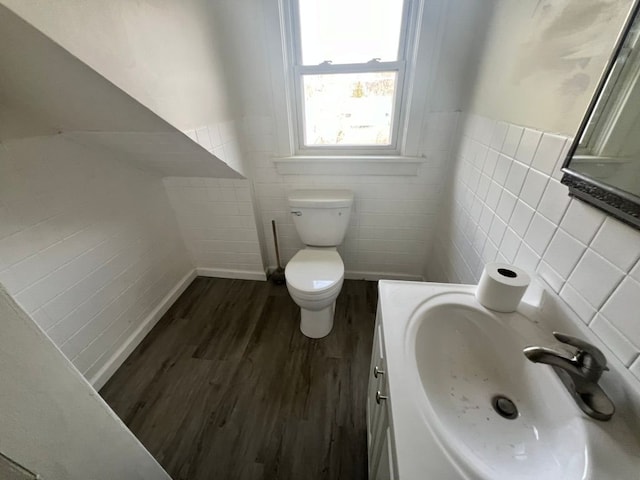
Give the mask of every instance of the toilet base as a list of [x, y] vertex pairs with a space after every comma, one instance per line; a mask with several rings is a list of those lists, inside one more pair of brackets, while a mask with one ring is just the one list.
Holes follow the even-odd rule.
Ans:
[[326, 336], [332, 331], [335, 308], [335, 301], [331, 305], [321, 310], [314, 311], [301, 308], [301, 316], [300, 331], [306, 336], [310, 338], [321, 338]]

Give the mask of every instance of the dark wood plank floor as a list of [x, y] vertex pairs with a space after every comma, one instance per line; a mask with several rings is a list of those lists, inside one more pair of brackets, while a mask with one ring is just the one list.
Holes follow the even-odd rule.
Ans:
[[334, 329], [328, 337], [318, 340], [307, 339], [299, 332], [299, 310], [290, 298], [285, 287], [263, 282], [206, 278], [198, 277], [154, 328], [100, 392], [103, 397], [174, 479], [367, 479], [367, 465], [365, 406], [377, 294], [375, 282], [346, 281], [337, 302]]

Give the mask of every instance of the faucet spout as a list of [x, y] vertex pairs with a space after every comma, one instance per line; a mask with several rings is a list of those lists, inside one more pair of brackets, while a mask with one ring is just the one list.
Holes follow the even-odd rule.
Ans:
[[541, 363], [551, 365], [562, 369], [575, 375], [579, 376], [583, 375], [579, 361], [576, 357], [570, 357], [550, 348], [535, 346], [527, 347], [523, 350], [524, 355], [531, 361], [535, 363]]
[[553, 332], [556, 339], [563, 343], [573, 346], [577, 349], [572, 357], [547, 347], [535, 346], [526, 347], [522, 352], [531, 362], [551, 365], [555, 372], [581, 409], [588, 415], [599, 420], [609, 420], [615, 411], [615, 406], [597, 383], [604, 371], [608, 370], [604, 354], [596, 347], [583, 340], [557, 332]]

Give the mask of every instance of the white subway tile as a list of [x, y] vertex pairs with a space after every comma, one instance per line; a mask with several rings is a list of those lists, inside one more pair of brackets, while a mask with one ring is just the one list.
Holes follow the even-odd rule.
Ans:
[[542, 260], [537, 267], [538, 273], [548, 284], [556, 293], [559, 293], [561, 289], [564, 284], [564, 279], [546, 262]]
[[566, 138], [551, 134], [545, 133], [541, 139], [531, 165], [533, 168], [550, 176], [553, 172], [565, 144]]
[[192, 140], [195, 142], [197, 142], [197, 138], [195, 129], [192, 129], [188, 130], [183, 130], [182, 132]]
[[574, 288], [569, 283], [565, 283], [559, 295], [584, 323], [589, 324], [596, 313], [596, 309]]
[[562, 229], [575, 238], [585, 244], [589, 244], [604, 221], [606, 215], [600, 211], [574, 198], [573, 197], [560, 225]]
[[487, 240], [487, 234], [479, 228], [477, 228], [472, 239], [472, 245], [478, 255], [480, 255], [484, 248], [485, 244]]
[[587, 250], [570, 276], [568, 281], [594, 308], [600, 308], [606, 299], [624, 276], [623, 272], [603, 258], [590, 250]]
[[524, 240], [539, 256], [542, 256], [550, 241], [555, 231], [556, 227], [553, 223], [548, 220], [541, 215], [536, 213], [533, 218], [525, 235]]
[[500, 245], [505, 232], [507, 226], [506, 223], [497, 217], [492, 217], [493, 219], [491, 226], [489, 230], [489, 237], [496, 245]]
[[633, 265], [637, 262], [640, 257], [640, 231], [633, 229], [612, 217], [608, 217], [596, 235], [590, 247], [625, 272], [629, 271]]
[[509, 126], [506, 122], [496, 122], [493, 131], [490, 143], [490, 147], [496, 150], [501, 150], [502, 147], [508, 132]]
[[31, 313], [31, 317], [37, 325], [38, 324], [45, 332], [53, 323], [53, 321], [47, 314], [43, 309], [39, 309]]
[[482, 174], [479, 180], [476, 192], [477, 197], [481, 200], [485, 200], [490, 186], [491, 180], [488, 176]]
[[567, 279], [577, 264], [587, 247], [565, 232], [561, 229], [558, 229], [544, 254], [543, 258], [548, 264], [553, 265], [554, 269], [563, 279]]
[[515, 265], [523, 269], [532, 275], [536, 270], [537, 266], [540, 260], [540, 256], [534, 251], [524, 242], [522, 242], [519, 249], [514, 262]]
[[[183, 275], [191, 267], [182, 243], [177, 234], [170, 208], [163, 191], [163, 184], [157, 177], [149, 175], [118, 160], [110, 160], [108, 154], [72, 143], [62, 136], [33, 138], [12, 142], [11, 153], [20, 159], [21, 168], [15, 179], [16, 190], [0, 188], [0, 204], [13, 206], [12, 212], [20, 212], [21, 226], [14, 236], [21, 244], [3, 243], [0, 247], [0, 258], [10, 257], [24, 289], [19, 294], [21, 303], [32, 312], [33, 318], [43, 328], [52, 329], [58, 321], [80, 302], [94, 305], [100, 301], [101, 289], [86, 276], [94, 270], [101, 269], [118, 251], [122, 242], [106, 240], [124, 231], [131, 232], [157, 264], [164, 268], [163, 260], [171, 254], [184, 270]], [[180, 184], [179, 179], [169, 178], [164, 183], [169, 190]], [[51, 316], [48, 306], [58, 299], [60, 303]], [[52, 296], [58, 295], [42, 308], [33, 308]], [[48, 161], [46, 165], [31, 160], [40, 156]], [[126, 318], [137, 329], [136, 318]], [[24, 252], [23, 263], [15, 263]], [[154, 292], [159, 295], [167, 294], [165, 290]], [[72, 328], [79, 328], [80, 323], [75, 323]], [[122, 270], [110, 273], [116, 276]], [[160, 236], [164, 242], [156, 242]]]
[[513, 162], [509, 171], [509, 173], [505, 182], [505, 188], [515, 195], [519, 195], [529, 168], [517, 162]]
[[512, 263], [514, 260], [521, 242], [520, 238], [511, 228], [507, 228], [502, 240], [499, 251], [505, 258], [508, 263]]
[[520, 199], [535, 209], [540, 201], [549, 179], [548, 177], [534, 170], [530, 169], [527, 174], [520, 195]]
[[496, 150], [489, 149], [486, 155], [484, 165], [483, 163], [482, 171], [484, 174], [491, 178], [493, 177], [498, 160], [499, 154]]
[[606, 302], [601, 312], [621, 333], [635, 345], [640, 347], [640, 323], [638, 320], [638, 312], [640, 312], [640, 283], [627, 276]]
[[495, 215], [491, 209], [485, 205], [482, 210], [478, 224], [481, 229], [486, 233], [488, 233]]
[[515, 207], [509, 222], [510, 227], [521, 237], [524, 237], [535, 212], [535, 210], [525, 204], [522, 200], [517, 200]]
[[498, 205], [496, 208], [496, 213], [500, 218], [506, 222], [508, 222], [511, 216], [516, 204], [517, 198], [512, 194], [505, 190], [503, 190], [502, 194], [499, 201]]
[[207, 126], [208, 133], [211, 144], [213, 148], [217, 147], [223, 144], [223, 142], [220, 133], [218, 124], [212, 124]]
[[515, 159], [526, 165], [530, 165], [532, 161], [541, 138], [541, 132], [527, 128], [525, 128], [516, 152], [515, 155]]
[[496, 167], [493, 174], [493, 180], [500, 185], [504, 186], [508, 175], [510, 167], [513, 162], [510, 158], [504, 155], [499, 155], [497, 161]]
[[637, 357], [640, 352], [640, 348], [632, 343], [613, 325], [602, 315], [598, 314], [590, 324], [590, 327], [611, 350], [613, 350], [618, 358], [625, 366], [629, 367], [633, 361]]
[[503, 189], [500, 185], [495, 182], [491, 181], [488, 190], [485, 201], [488, 206], [494, 210], [497, 208]]
[[537, 208], [538, 212], [540, 213], [557, 225], [559, 224], [569, 204], [570, 200], [567, 187], [561, 184], [556, 179], [551, 179], [548, 183], [545, 191]]
[[489, 239], [486, 240], [482, 253], [482, 259], [485, 264], [490, 263], [495, 261], [498, 251], [497, 246]]
[[213, 147], [214, 147], [209, 136], [209, 132], [208, 127], [204, 126], [196, 129], [196, 137], [198, 144], [208, 151], [212, 151]]
[[561, 152], [551, 177], [559, 181], [561, 180], [564, 174], [562, 170], [563, 165], [566, 159], [572, 143], [574, 139], [570, 138], [567, 138]]
[[515, 157], [524, 129], [521, 127], [513, 125], [509, 125], [505, 139], [502, 146], [502, 153], [510, 157]]
[[[640, 379], [640, 324], [633, 315], [640, 310], [640, 234], [578, 200], [567, 196], [566, 188], [559, 183], [561, 162], [570, 144], [566, 138], [499, 122], [493, 124], [476, 115], [469, 115], [461, 150], [457, 159], [452, 202], [448, 205], [450, 218], [439, 225], [436, 246], [428, 261], [430, 271], [436, 272], [438, 278], [453, 282], [476, 282], [486, 261], [496, 259], [517, 265], [532, 273], [536, 272], [616, 354]], [[492, 137], [488, 137], [488, 125], [493, 125]], [[520, 186], [523, 171], [527, 172]]]

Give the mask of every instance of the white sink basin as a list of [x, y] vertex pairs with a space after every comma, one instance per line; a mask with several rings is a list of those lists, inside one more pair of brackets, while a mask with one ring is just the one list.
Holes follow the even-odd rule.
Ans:
[[[444, 294], [436, 297], [420, 306], [409, 322], [407, 333], [408, 348], [414, 351], [415, 364], [422, 386], [429, 420], [448, 452], [465, 471], [489, 478], [558, 479], [582, 479], [588, 459], [586, 434], [581, 415], [574, 407], [573, 401], [551, 377], [549, 369], [530, 363], [521, 352], [526, 343], [512, 328], [490, 312], [477, 306], [473, 296], [466, 294]], [[512, 419], [501, 416], [492, 405], [492, 400], [498, 395], [508, 398], [518, 408]]]
[[[613, 478], [638, 480], [640, 469], [640, 384], [591, 331], [574, 316], [555, 295], [538, 286], [530, 290], [517, 312], [509, 314], [493, 312], [479, 305], [474, 295], [475, 286], [391, 281], [380, 281], [380, 311], [383, 341], [396, 473], [401, 480], [424, 479], [531, 479], [560, 480]], [[552, 333], [554, 329], [582, 338], [604, 351], [612, 371], [604, 373], [600, 384], [616, 405], [616, 414], [608, 423], [592, 419], [582, 412], [549, 366], [528, 361], [521, 350], [529, 345], [556, 346]], [[493, 407], [492, 400], [498, 394], [514, 402], [518, 412], [514, 419], [504, 418]]]

